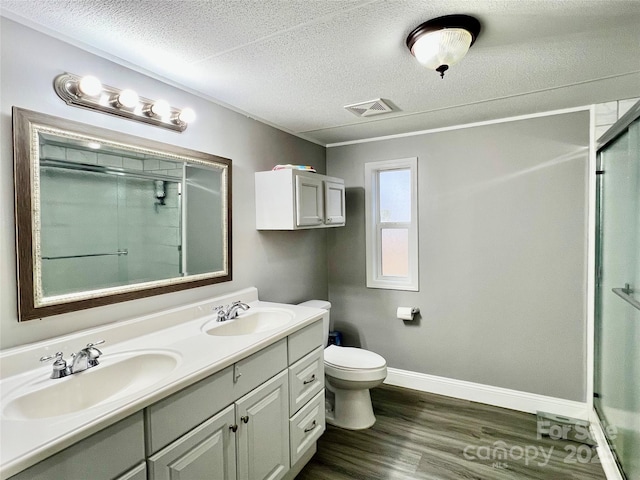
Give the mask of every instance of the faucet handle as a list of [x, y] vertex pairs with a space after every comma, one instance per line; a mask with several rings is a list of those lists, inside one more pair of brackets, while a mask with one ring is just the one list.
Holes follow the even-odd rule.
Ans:
[[106, 342], [104, 340], [100, 340], [93, 343], [88, 343], [85, 349], [88, 357], [88, 362], [90, 366], [96, 366], [99, 364], [98, 359], [102, 353], [99, 349], [95, 348], [96, 345], [100, 345]]
[[55, 360], [54, 364], [58, 362], [64, 362], [63, 356], [63, 352], [57, 352], [53, 355], [44, 356], [39, 359], [41, 362], [45, 362], [51, 360], [55, 358]]
[[227, 319], [228, 311], [229, 307], [228, 305], [226, 306], [220, 305], [213, 308], [213, 310], [217, 313], [217, 317], [219, 322]]
[[43, 362], [55, 359], [53, 363], [53, 370], [51, 374], [50, 378], [55, 379], [63, 377], [68, 374], [67, 367], [67, 363], [63, 357], [63, 352], [56, 352], [54, 355], [44, 356], [40, 358], [40, 361]]

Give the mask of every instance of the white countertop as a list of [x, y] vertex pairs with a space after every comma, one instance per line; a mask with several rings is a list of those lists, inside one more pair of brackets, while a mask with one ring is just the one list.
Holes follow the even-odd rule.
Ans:
[[[258, 351], [321, 318], [324, 311], [314, 308], [258, 301], [257, 289], [251, 288], [207, 301], [136, 319], [96, 328], [3, 351], [0, 355], [0, 390], [1, 394], [0, 435], [0, 479], [5, 479], [130, 415]], [[73, 381], [75, 375], [89, 374], [128, 355], [163, 352], [178, 361], [175, 368], [157, 381], [140, 390], [115, 396], [83, 410], [52, 417], [24, 418], [5, 412], [6, 408], [16, 397], [49, 387], [52, 383]], [[268, 331], [238, 336], [216, 336], [205, 334], [203, 327], [216, 321], [210, 307], [238, 300], [248, 303], [252, 309], [288, 309], [295, 318], [284, 326]], [[101, 364], [89, 370], [60, 379], [49, 379], [52, 368], [50, 363], [44, 365], [39, 362], [40, 357], [62, 351], [67, 359], [87, 344], [102, 339], [106, 342], [99, 346], [103, 354], [100, 358]], [[56, 400], [43, 394], [36, 401], [45, 403]]]

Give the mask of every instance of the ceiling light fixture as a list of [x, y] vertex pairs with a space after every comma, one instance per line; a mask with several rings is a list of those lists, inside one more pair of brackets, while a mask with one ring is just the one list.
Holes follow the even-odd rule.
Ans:
[[185, 130], [188, 124], [195, 120], [195, 113], [191, 108], [180, 109], [172, 107], [164, 100], [153, 100], [141, 97], [134, 91], [130, 89], [120, 89], [102, 84], [99, 79], [93, 76], [87, 76], [81, 77], [67, 72], [56, 77], [54, 81], [54, 90], [67, 104], [99, 111], [181, 132]]
[[407, 46], [411, 52], [421, 64], [438, 72], [442, 78], [447, 70], [462, 59], [476, 39], [481, 29], [480, 23], [476, 18], [466, 15], [447, 15], [430, 20], [420, 25], [409, 34], [406, 41]]

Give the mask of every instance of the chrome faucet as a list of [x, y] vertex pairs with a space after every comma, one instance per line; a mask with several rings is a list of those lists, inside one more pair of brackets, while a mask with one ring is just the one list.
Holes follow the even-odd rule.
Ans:
[[53, 371], [50, 378], [55, 379], [60, 378], [89, 369], [99, 364], [99, 358], [102, 353], [99, 349], [95, 348], [96, 345], [104, 344], [104, 339], [94, 343], [90, 343], [84, 348], [77, 353], [72, 354], [71, 365], [67, 365], [67, 361], [63, 357], [63, 352], [58, 352], [53, 355], [40, 357], [42, 362], [54, 359], [53, 367]]
[[217, 306], [213, 308], [217, 313], [217, 321], [222, 322], [233, 319], [238, 317], [238, 311], [241, 310], [245, 311], [249, 309], [250, 306], [240, 301], [235, 301], [231, 305], [223, 306]]

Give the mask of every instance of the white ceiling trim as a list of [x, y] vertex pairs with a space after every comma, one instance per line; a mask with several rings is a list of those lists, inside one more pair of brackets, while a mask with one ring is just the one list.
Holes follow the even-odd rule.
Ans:
[[[488, 103], [496, 101], [505, 100], [558, 90], [597, 82], [640, 74], [640, 70], [636, 70], [629, 72], [607, 76], [566, 84], [509, 95], [495, 97], [472, 102], [451, 105], [444, 107], [419, 111], [403, 114], [387, 115], [383, 118], [377, 119], [372, 119], [366, 123], [370, 123], [392, 119], [422, 115], [456, 108], [460, 108]], [[348, 127], [353, 125], [353, 123], [346, 123], [317, 129], [300, 132], [302, 134], [309, 134], [337, 128]], [[367, 139], [353, 140], [352, 142], [367, 141]], [[330, 146], [335, 144], [326, 144]], [[407, 132], [410, 134], [414, 132]]]
[[327, 144], [326, 148], [338, 147], [401, 138], [451, 131], [503, 123], [536, 118], [558, 115], [583, 111], [589, 111], [592, 107], [590, 104], [584, 106], [576, 107], [516, 116], [451, 126], [404, 133], [357, 140], [334, 143]]

